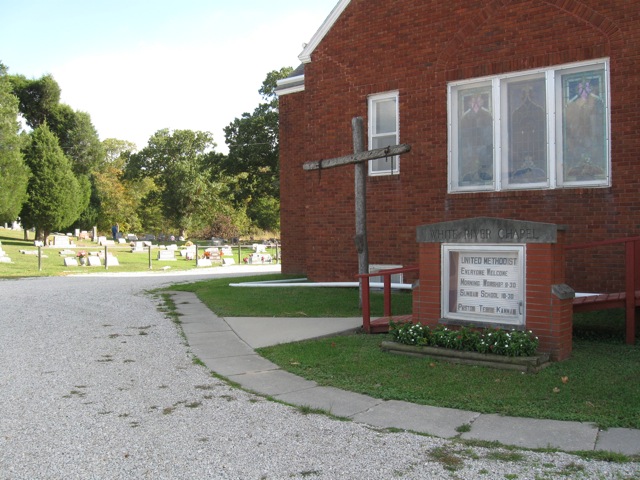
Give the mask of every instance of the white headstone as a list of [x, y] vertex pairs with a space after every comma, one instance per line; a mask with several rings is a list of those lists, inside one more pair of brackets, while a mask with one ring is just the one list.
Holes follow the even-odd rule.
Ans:
[[70, 242], [69, 237], [61, 235], [54, 235], [54, 245], [58, 247], [61, 246], [61, 247], [65, 247], [70, 246]]
[[200, 267], [210, 267], [212, 266], [212, 262], [210, 259], [204, 258], [202, 259], [198, 259], [197, 262], [197, 266]]
[[100, 258], [98, 256], [90, 255], [91, 256], [87, 257], [89, 266], [102, 266]]
[[176, 260], [175, 253], [173, 250], [159, 250], [158, 253], [158, 260], [165, 261], [174, 261]]
[[107, 266], [110, 267], [115, 266], [119, 266], [119, 263], [118, 258], [110, 255], [108, 255], [107, 260]]
[[78, 266], [78, 262], [76, 258], [72, 257], [65, 257], [64, 260], [64, 265], [67, 266]]

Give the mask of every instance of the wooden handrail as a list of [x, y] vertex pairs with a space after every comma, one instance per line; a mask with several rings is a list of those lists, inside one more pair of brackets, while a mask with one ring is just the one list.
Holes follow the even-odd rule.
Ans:
[[636, 329], [636, 292], [640, 290], [640, 237], [627, 237], [624, 238], [608, 240], [583, 244], [569, 245], [565, 246], [565, 250], [571, 250], [584, 249], [617, 244], [625, 244], [625, 300], [626, 322], [626, 343], [631, 345], [635, 343]]
[[355, 275], [360, 279], [362, 288], [362, 304], [363, 326], [366, 333], [370, 333], [371, 328], [370, 307], [370, 277], [383, 276], [384, 308], [384, 317], [391, 317], [392, 313], [391, 306], [391, 276], [398, 273], [419, 272], [419, 266], [408, 266], [404, 267], [381, 270], [373, 273]]

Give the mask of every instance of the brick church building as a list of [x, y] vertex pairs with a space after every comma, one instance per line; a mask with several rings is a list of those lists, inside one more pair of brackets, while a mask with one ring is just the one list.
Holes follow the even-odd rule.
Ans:
[[[353, 152], [351, 121], [354, 116], [364, 117], [366, 149], [409, 143], [411, 151], [400, 156], [369, 161], [367, 181], [367, 226], [370, 264], [381, 266], [405, 266], [417, 263], [416, 229], [423, 225], [475, 217], [492, 217], [565, 225], [567, 245], [640, 235], [640, 108], [635, 98], [640, 96], [640, 0], [445, 0], [340, 0], [299, 56], [302, 65], [288, 78], [279, 82], [282, 272], [304, 274], [316, 281], [354, 280], [359, 267], [355, 244], [354, 165], [311, 171], [302, 170], [305, 162], [345, 156]], [[615, 291], [624, 285], [624, 250], [615, 246], [586, 251], [570, 251], [567, 255], [567, 282], [578, 291]]]

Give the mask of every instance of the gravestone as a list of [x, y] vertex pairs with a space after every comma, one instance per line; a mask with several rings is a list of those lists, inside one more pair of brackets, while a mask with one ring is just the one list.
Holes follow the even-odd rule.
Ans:
[[71, 246], [70, 238], [64, 235], [54, 235], [53, 238], [53, 244], [57, 247], [66, 247]]
[[223, 258], [222, 261], [224, 266], [231, 265], [235, 265], [235, 260], [232, 258]]
[[91, 266], [102, 266], [101, 259], [96, 255], [90, 255], [87, 257], [88, 265]]
[[0, 242], [0, 263], [12, 263], [10, 257], [4, 251], [2, 247], [2, 245]]
[[78, 266], [78, 262], [76, 258], [74, 257], [65, 257], [64, 260], [64, 265], [67, 266]]
[[108, 255], [108, 257], [106, 261], [107, 263], [105, 264], [109, 267], [116, 266], [120, 266], [118, 258], [114, 256], [110, 255]]
[[564, 229], [553, 224], [493, 218], [472, 218], [417, 227], [417, 240], [419, 244], [419, 284], [413, 292], [413, 321], [428, 325], [446, 325], [501, 328], [532, 331], [540, 338], [539, 351], [549, 353], [554, 360], [564, 360], [570, 356], [572, 343], [572, 306], [573, 290], [565, 284]]
[[172, 250], [159, 250], [158, 253], [158, 257], [157, 259], [161, 261], [175, 261], [176, 259], [175, 255], [175, 251], [171, 249]]
[[195, 258], [196, 252], [196, 247], [194, 244], [193, 246], [189, 246], [179, 251], [181, 256], [185, 258], [187, 260], [192, 260]]
[[145, 250], [145, 242], [139, 241], [137, 241], [133, 243], [132, 250], [130, 251], [135, 252], [144, 252]]
[[200, 267], [212, 267], [213, 265], [211, 260], [207, 258], [197, 259], [197, 266]]
[[205, 258], [207, 258], [213, 261], [214, 260], [219, 261], [220, 259], [220, 253], [218, 249], [216, 248], [207, 248], [204, 253]]

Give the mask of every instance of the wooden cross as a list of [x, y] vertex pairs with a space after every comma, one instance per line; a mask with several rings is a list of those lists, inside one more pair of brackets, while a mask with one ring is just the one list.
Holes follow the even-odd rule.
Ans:
[[[350, 164], [355, 164], [355, 206], [356, 228], [355, 243], [358, 254], [358, 274], [367, 274], [369, 266], [366, 221], [366, 193], [367, 161], [401, 154], [409, 152], [412, 148], [407, 144], [396, 145], [373, 150], [364, 151], [363, 121], [362, 117], [354, 117], [352, 121], [353, 145], [354, 153], [351, 155], [330, 159], [306, 162], [302, 165], [304, 170], [320, 170]], [[362, 309], [362, 279], [360, 279], [360, 288], [359, 305]]]

